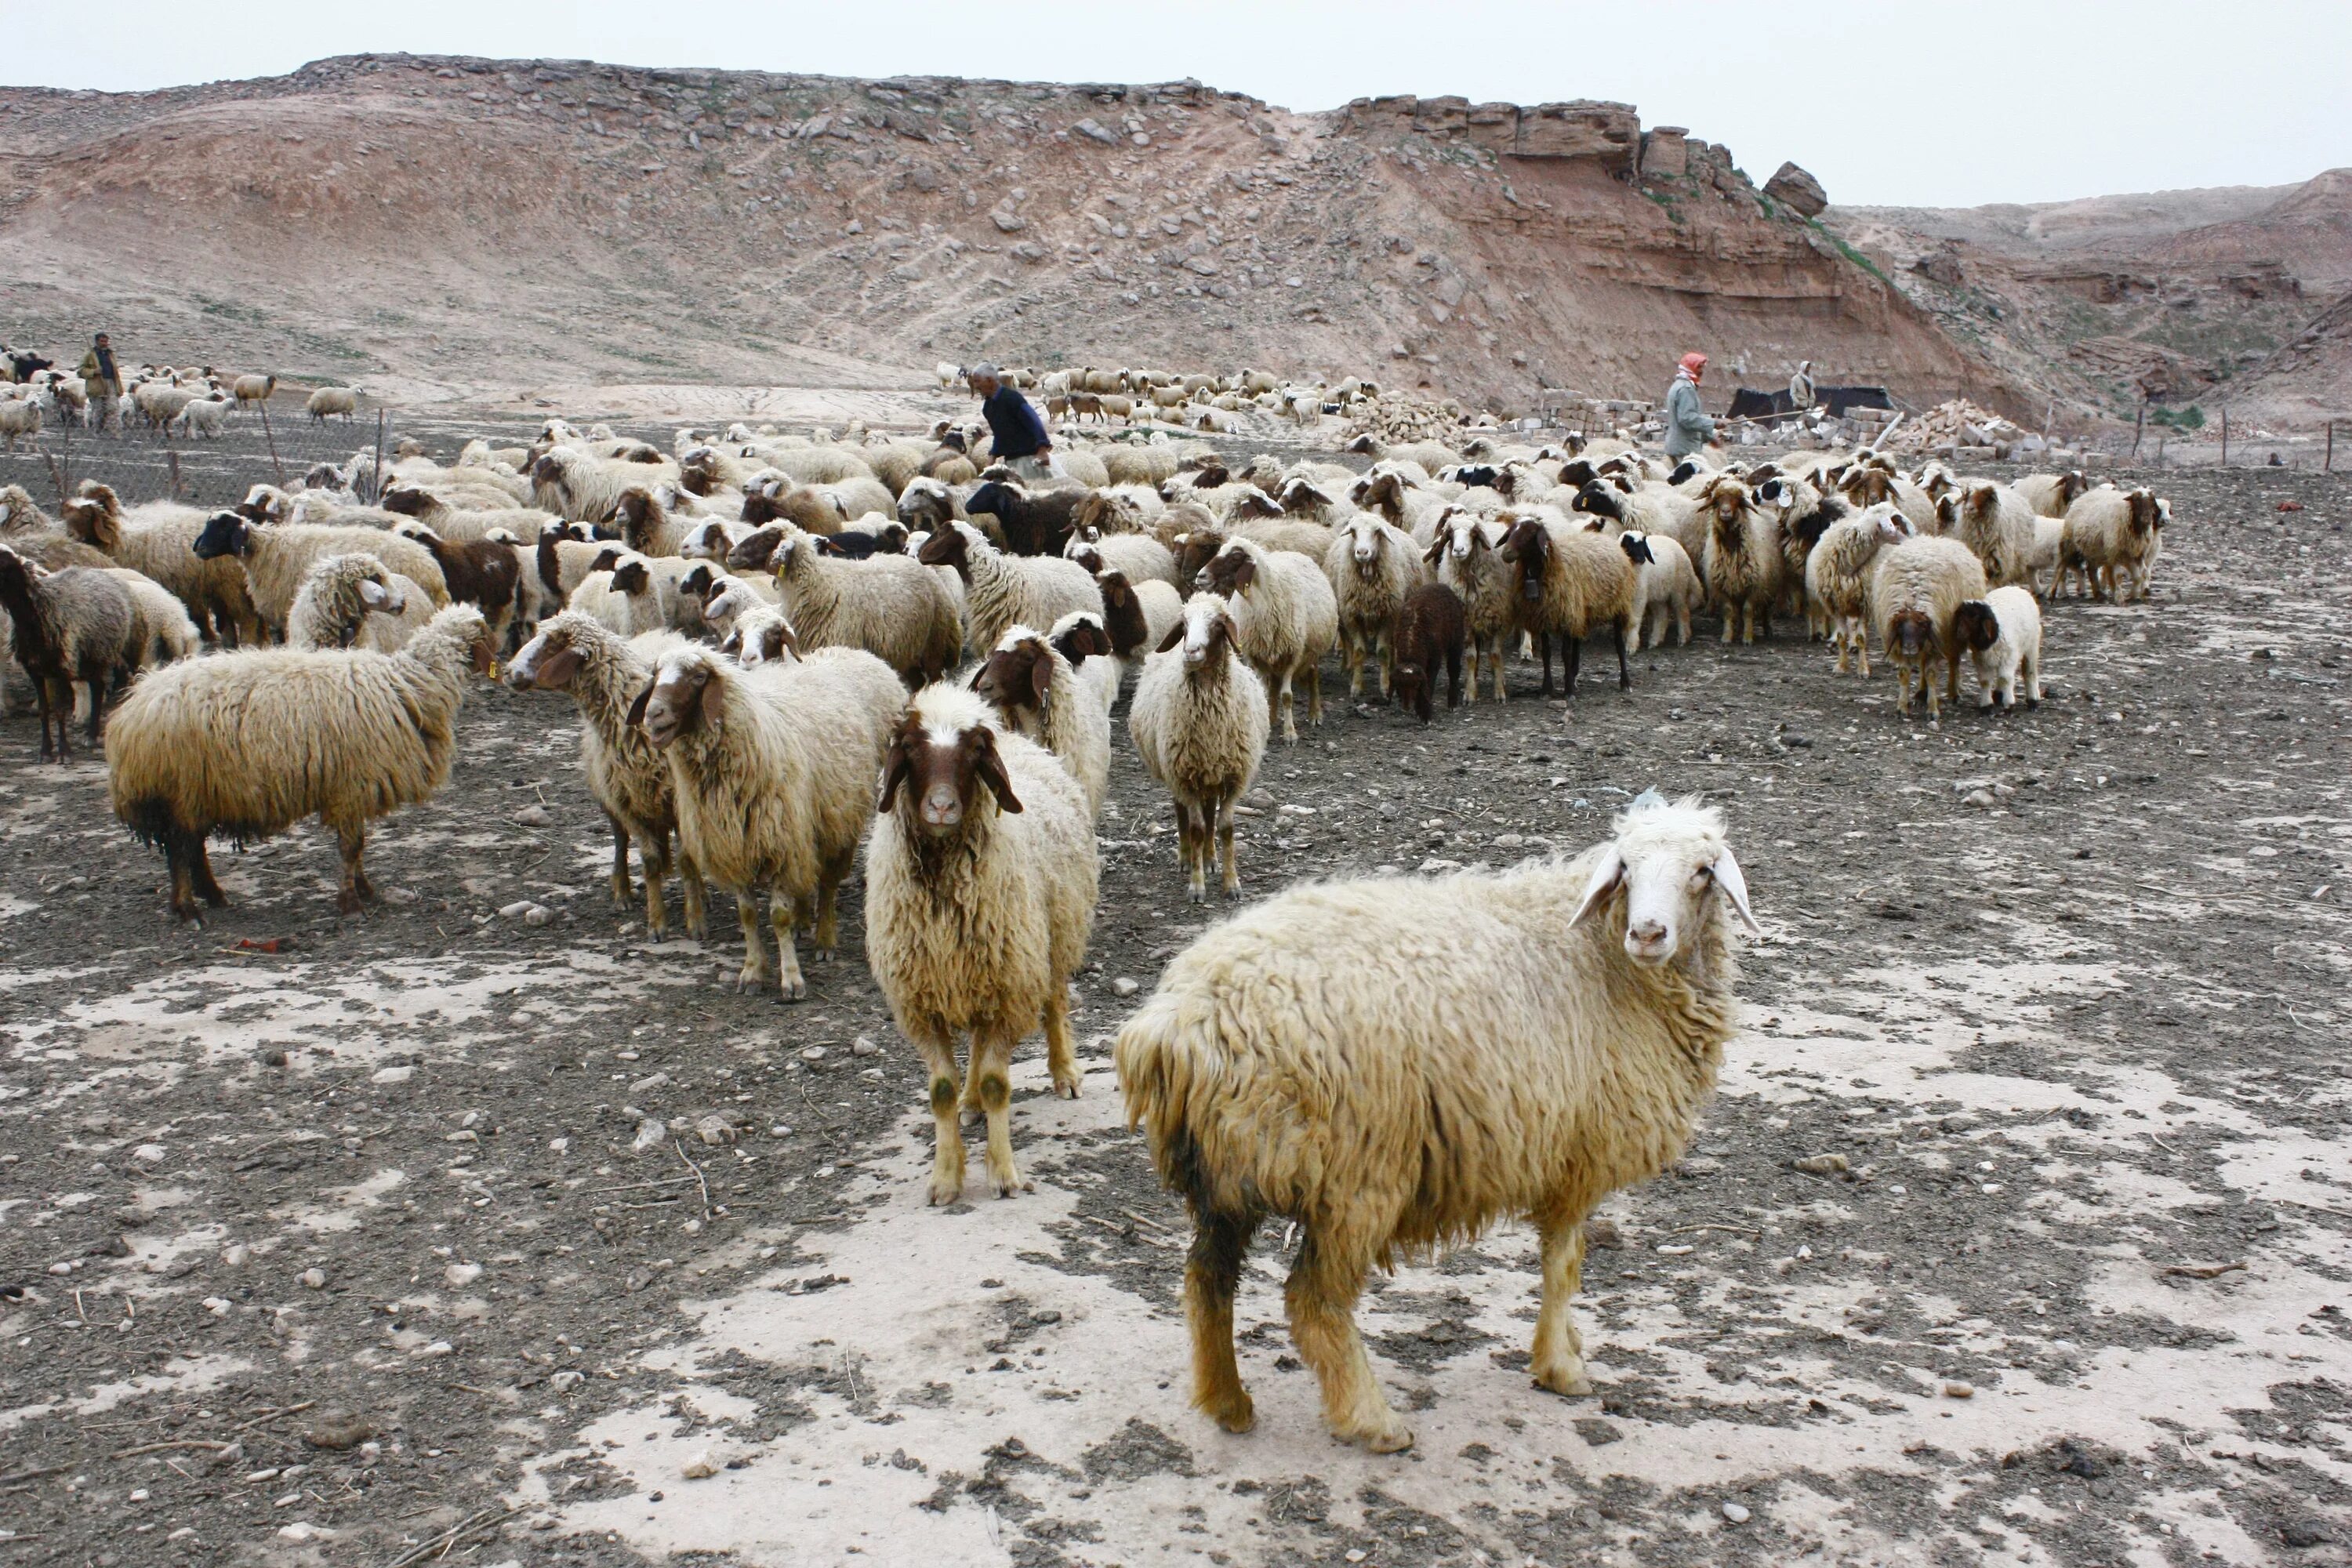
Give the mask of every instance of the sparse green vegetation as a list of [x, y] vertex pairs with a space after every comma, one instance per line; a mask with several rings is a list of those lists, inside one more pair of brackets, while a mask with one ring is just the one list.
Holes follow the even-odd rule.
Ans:
[[2152, 406], [2147, 413], [2150, 422], [2173, 429], [2183, 430], [2201, 429], [2206, 422], [2200, 406], [2191, 405], [2185, 408], [2176, 409]]

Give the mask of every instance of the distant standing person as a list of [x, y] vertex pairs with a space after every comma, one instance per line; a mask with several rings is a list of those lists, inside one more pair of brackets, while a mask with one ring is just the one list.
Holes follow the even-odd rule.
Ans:
[[997, 367], [983, 361], [969, 373], [970, 386], [982, 398], [982, 412], [990, 427], [993, 454], [1024, 480], [1039, 481], [1051, 478], [1051, 438], [1035, 409], [1014, 388], [1002, 380]]
[[1716, 422], [1705, 412], [1697, 389], [1708, 360], [1705, 354], [1695, 352], [1683, 355], [1675, 379], [1666, 396], [1664, 452], [1671, 458], [1683, 458], [1717, 441]]
[[100, 428], [117, 425], [120, 418], [119, 402], [123, 394], [122, 383], [108, 334], [101, 331], [94, 336], [92, 346], [78, 367], [89, 397], [100, 406]]
[[1811, 374], [1812, 362], [1807, 360], [1801, 363], [1797, 370], [1791, 376], [1789, 388], [1793, 413], [1803, 414], [1811, 410], [1816, 402], [1815, 387]]

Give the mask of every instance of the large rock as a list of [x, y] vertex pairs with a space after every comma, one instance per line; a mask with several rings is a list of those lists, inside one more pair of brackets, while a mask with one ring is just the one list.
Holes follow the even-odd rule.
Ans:
[[1792, 162], [1784, 162], [1764, 187], [1764, 195], [1806, 218], [1817, 217], [1828, 205], [1827, 196], [1819, 182], [1809, 173]]
[[1641, 169], [1645, 177], [1682, 177], [1688, 170], [1687, 128], [1659, 125], [1643, 137]]
[[1447, 136], [1458, 134], [1465, 130], [1470, 106], [1466, 99], [1458, 95], [1418, 99], [1413, 116], [1413, 128], [1423, 134], [1432, 136]]
[[1520, 110], [1517, 105], [1505, 102], [1492, 102], [1472, 106], [1467, 112], [1467, 132], [1471, 141], [1497, 153], [1510, 153], [1516, 146]]
[[1641, 140], [1638, 114], [1632, 105], [1590, 100], [1541, 104], [1521, 110], [1512, 155], [1528, 158], [1595, 158], [1613, 172], [1631, 171], [1639, 157]]

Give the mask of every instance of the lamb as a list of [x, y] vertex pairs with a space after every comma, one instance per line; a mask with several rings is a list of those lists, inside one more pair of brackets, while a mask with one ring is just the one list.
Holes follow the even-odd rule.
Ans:
[[[761, 610], [776, 610], [782, 619], [778, 595], [773, 586], [763, 586], [756, 579], [713, 574], [704, 584], [702, 619], [707, 629], [723, 639], [732, 632], [745, 614]], [[696, 583], [690, 577], [684, 586], [690, 593]]]
[[1471, 662], [1470, 700], [1476, 701], [1482, 668], [1490, 673], [1493, 700], [1506, 700], [1503, 646], [1514, 628], [1515, 574], [1497, 553], [1505, 534], [1501, 524], [1466, 510], [1452, 510], [1442, 517], [1424, 557], [1437, 582], [1454, 589], [1464, 604]]
[[286, 629], [286, 647], [296, 650], [341, 649], [361, 646], [362, 627], [371, 614], [402, 616], [407, 608], [408, 594], [400, 584], [406, 581], [389, 572], [377, 557], [359, 552], [322, 557], [311, 565], [289, 611]]
[[1107, 718], [1117, 701], [1123, 670], [1108, 632], [1099, 616], [1078, 610], [1060, 618], [1047, 633], [1047, 641], [1070, 664]]
[[1339, 635], [1338, 598], [1317, 562], [1296, 552], [1270, 549], [1248, 538], [1237, 537], [1227, 540], [1197, 575], [1194, 591], [1208, 590], [1226, 597], [1235, 624], [1234, 647], [1265, 683], [1278, 708], [1285, 742], [1297, 743], [1293, 684], [1301, 681], [1307, 687], [1309, 723], [1320, 724], [1324, 717], [1319, 663]]
[[112, 488], [86, 479], [65, 507], [65, 526], [73, 536], [102, 552], [115, 563], [141, 572], [178, 595], [201, 635], [230, 646], [257, 638], [260, 630], [241, 563], [233, 558], [202, 561], [193, 552], [206, 519], [202, 511], [171, 502], [155, 502], [124, 512]]
[[1181, 585], [1175, 556], [1167, 545], [1148, 533], [1103, 533], [1091, 526], [1072, 536], [1062, 552], [1098, 577], [1106, 569], [1122, 572], [1130, 582], [1160, 581], [1173, 588]]
[[2021, 679], [2026, 708], [2038, 708], [2042, 695], [2040, 674], [2042, 620], [2032, 593], [2022, 587], [2008, 585], [1992, 588], [1982, 599], [1964, 601], [1955, 613], [1954, 639], [1969, 650], [1979, 681], [1980, 709], [2017, 707]]
[[708, 571], [705, 563], [686, 562], [677, 557], [652, 558], [626, 552], [612, 566], [607, 589], [627, 602], [631, 635], [663, 629], [698, 636], [704, 628], [700, 599], [684, 591], [683, 583], [690, 573]]
[[2063, 518], [2036, 514], [2032, 549], [2028, 560], [2029, 585], [2038, 597], [2055, 600], [2062, 567], [2064, 525]]
[[1572, 859], [1540, 859], [1501, 873], [1334, 881], [1298, 887], [1208, 931], [1170, 963], [1154, 992], [1120, 1030], [1114, 1051], [1129, 1121], [1146, 1129], [1162, 1180], [1184, 1194], [1196, 1229], [1184, 1281], [1195, 1404], [1228, 1432], [1249, 1431], [1255, 1416], [1234, 1359], [1233, 1300], [1252, 1234], [1273, 1215], [1296, 1221], [1303, 1236], [1286, 1293], [1294, 1346], [1317, 1374], [1329, 1431], [1381, 1453], [1412, 1443], [1377, 1384], [1351, 1314], [1368, 1268], [1475, 1236], [1498, 1217], [1527, 1216], [1540, 1236], [1543, 1286], [1530, 1370], [1537, 1384], [1568, 1396], [1592, 1392], [1569, 1307], [1580, 1279], [1585, 1218], [1606, 1194], [1657, 1174], [1680, 1156], [1737, 1023], [1731, 920], [1757, 929], [1743, 877], [1717, 810], [1646, 795], [1617, 819], [1612, 837]]
[[1830, 526], [1807, 559], [1805, 584], [1809, 617], [1818, 616], [1823, 630], [1839, 650], [1834, 673], [1845, 673], [1850, 655], [1859, 653], [1861, 678], [1869, 678], [1868, 596], [1875, 563], [1881, 551], [1910, 536], [1908, 520], [1890, 502], [1883, 502]]
[[355, 389], [345, 387], [321, 387], [312, 392], [306, 403], [306, 412], [313, 424], [321, 424], [331, 416], [341, 416], [348, 424], [354, 418], [360, 395]]
[[1938, 527], [1935, 503], [1921, 489], [1885, 468], [1864, 462], [1850, 468], [1838, 479], [1839, 488], [1850, 504], [1860, 510], [1890, 501], [1903, 513], [1916, 534], [1932, 535]]
[[1410, 591], [1399, 610], [1393, 636], [1395, 691], [1399, 707], [1412, 711], [1424, 725], [1432, 721], [1435, 683], [1441, 665], [1448, 677], [1448, 709], [1458, 707], [1462, 697], [1462, 670], [1466, 628], [1466, 612], [1459, 595], [1450, 587], [1439, 583], [1423, 583]]
[[43, 416], [40, 405], [28, 397], [20, 398], [0, 397], [0, 439], [5, 439], [7, 452], [14, 454], [22, 440], [37, 440], [42, 425]]
[[1368, 655], [1374, 660], [1380, 694], [1384, 699], [1390, 694], [1396, 655], [1393, 640], [1396, 621], [1406, 598], [1423, 580], [1420, 551], [1412, 535], [1372, 512], [1354, 515], [1338, 530], [1322, 563], [1336, 598], [1343, 661], [1349, 672], [1350, 700], [1361, 697], [1363, 662]]
[[2095, 598], [2147, 598], [2149, 570], [2159, 543], [2159, 531], [2168, 520], [2168, 506], [2144, 486], [2128, 491], [2104, 485], [2075, 500], [2065, 517], [2062, 542], [2062, 573], [2081, 570]]
[[[591, 792], [612, 828], [614, 855], [609, 885], [614, 906], [626, 909], [635, 896], [628, 870], [628, 848], [634, 839], [644, 875], [647, 931], [657, 941], [669, 930], [663, 889], [673, 864], [671, 839], [677, 824], [669, 765], [627, 717], [634, 698], [652, 679], [652, 661], [683, 645], [674, 635], [660, 632], [626, 641], [587, 616], [566, 612], [552, 618], [519, 651], [507, 675], [514, 690], [562, 690], [571, 693], [580, 714], [582, 756]], [[682, 880], [686, 931], [698, 942], [708, 935], [704, 879], [691, 857], [681, 849], [675, 861]]]
[[754, 531], [751, 526], [737, 521], [714, 518], [700, 520], [681, 535], [677, 552], [683, 558], [706, 560], [725, 564], [733, 550]]
[[69, 731], [74, 704], [72, 685], [84, 684], [89, 691], [88, 741], [96, 743], [108, 694], [141, 667], [149, 638], [149, 626], [133, 596], [110, 568], [76, 566], [51, 573], [5, 544], [0, 544], [0, 619], [7, 622], [12, 655], [32, 683], [42, 726], [40, 758], [63, 763], [70, 760]]
[[260, 621], [282, 635], [294, 596], [311, 563], [325, 555], [356, 551], [376, 554], [389, 568], [420, 584], [436, 609], [449, 603], [446, 582], [435, 557], [418, 542], [366, 527], [324, 527], [297, 524], [260, 526], [234, 511], [223, 510], [209, 516], [192, 549], [199, 558], [208, 560], [235, 555], [243, 561], [252, 600]]
[[1579, 680], [1582, 638], [1606, 625], [1612, 630], [1619, 660], [1621, 690], [1630, 687], [1628, 642], [1632, 634], [1635, 576], [1633, 564], [1612, 539], [1572, 525], [1507, 512], [1502, 520], [1507, 531], [1498, 553], [1513, 569], [1516, 625], [1538, 638], [1543, 664], [1542, 695], [1550, 696], [1552, 641], [1556, 636], [1563, 641], [1565, 688], [1572, 700]]
[[1139, 671], [1145, 658], [1163, 641], [1169, 630], [1181, 618], [1183, 600], [1176, 589], [1164, 583], [1153, 581], [1133, 584], [1119, 571], [1107, 569], [1096, 577], [1104, 603], [1102, 623], [1110, 641], [1112, 655], [1126, 670]]
[[394, 531], [394, 537], [411, 540], [424, 546], [440, 570], [451, 601], [471, 603], [481, 608], [494, 636], [502, 644], [517, 606], [520, 563], [510, 542], [485, 539], [468, 542], [448, 541], [421, 522], [407, 522]]
[[312, 813], [338, 836], [342, 868], [337, 909], [348, 916], [375, 896], [361, 863], [366, 824], [399, 805], [429, 800], [449, 776], [467, 668], [488, 675], [495, 649], [477, 608], [444, 608], [401, 652], [247, 650], [181, 662], [140, 680], [118, 709], [107, 740], [110, 792], [114, 812], [142, 841], [163, 848], [172, 875], [171, 910], [181, 920], [198, 920], [197, 896], [216, 908], [226, 901], [208, 865], [205, 839], [218, 830], [243, 841], [273, 836]]
[[[1051, 1077], [1057, 1093], [1075, 1099], [1081, 1083], [1069, 1028], [1069, 980], [1084, 958], [1097, 897], [1100, 861], [1081, 790], [1048, 752], [1023, 736], [999, 731], [982, 699], [950, 686], [931, 685], [916, 695], [889, 745], [866, 860], [866, 944], [869, 965], [902, 1033], [916, 1046], [928, 1070], [937, 1142], [927, 1197], [933, 1205], [955, 1203], [962, 1192], [965, 1164], [959, 1101], [985, 1112], [989, 1183], [1001, 1198], [1024, 1189], [1011, 1146], [1009, 1068], [1013, 1048], [1043, 1020]], [[958, 1032], [970, 1033], [969, 1068], [960, 1097], [954, 1044]]]
[[1664, 646], [1670, 621], [1678, 635], [1678, 645], [1687, 647], [1691, 638], [1691, 617], [1705, 597], [1696, 570], [1682, 545], [1672, 537], [1629, 531], [1619, 536], [1618, 544], [1635, 568], [1634, 600], [1630, 651]]
[[658, 625], [640, 626], [635, 624], [635, 607], [627, 595], [614, 585], [614, 577], [624, 557], [619, 546], [607, 544], [601, 550], [595, 565], [579, 583], [568, 599], [567, 609], [587, 616], [624, 638], [642, 632], [664, 629]]
[[923, 566], [952, 566], [967, 590], [966, 641], [974, 649], [992, 648], [1012, 625], [1049, 626], [1075, 609], [1102, 615], [1104, 606], [1099, 588], [1082, 566], [1057, 556], [1019, 557], [997, 550], [971, 522], [956, 521], [934, 534], [922, 546], [917, 558]]
[[815, 550], [813, 536], [784, 524], [784, 531], [772, 557], [782, 606], [803, 647], [852, 647], [875, 654], [911, 683], [935, 679], [955, 662], [964, 643], [964, 628], [944, 585], [925, 566], [906, 556], [881, 554], [861, 561], [827, 558]]
[[183, 436], [217, 438], [224, 429], [227, 415], [234, 405], [230, 397], [215, 394], [212, 396], [196, 398], [184, 405], [173, 422]]
[[1007, 729], [1028, 737], [1049, 749], [1079, 784], [1086, 798], [1089, 823], [1098, 816], [1108, 782], [1110, 737], [1108, 709], [1101, 703], [1098, 689], [1080, 680], [1076, 671], [1045, 636], [1016, 623], [986, 657], [971, 682], [971, 689], [993, 706]]
[[1987, 480], [1969, 483], [1957, 492], [1954, 535], [1969, 547], [1982, 563], [1988, 582], [1996, 586], [2032, 582], [2036, 514], [2021, 494], [2009, 487]]
[[2091, 489], [2085, 474], [2078, 468], [2057, 474], [2046, 473], [2028, 475], [2018, 479], [2013, 488], [2037, 515], [2049, 518], [2063, 518], [2073, 503]]
[[1213, 837], [1222, 865], [1222, 890], [1228, 900], [1240, 898], [1241, 885], [1234, 848], [1234, 810], [1261, 766], [1271, 721], [1265, 684], [1237, 660], [1237, 624], [1225, 599], [1213, 593], [1200, 593], [1184, 605], [1181, 617], [1145, 660], [1129, 712], [1129, 733], [1148, 771], [1173, 797], [1180, 833], [1180, 860], [1192, 902], [1204, 902]]
[[1948, 665], [1947, 700], [1957, 700], [1961, 647], [1954, 633], [1954, 618], [1962, 601], [1984, 598], [1987, 589], [1983, 569], [1974, 553], [1957, 540], [1930, 536], [1909, 539], [1881, 552], [1872, 576], [1869, 603], [1874, 626], [1889, 659], [1896, 666], [1904, 711], [1910, 710], [1914, 671], [1931, 721], [1939, 716], [1939, 703], [1927, 667], [1930, 655], [1941, 653]]
[[[796, 922], [812, 925], [817, 960], [830, 961], [839, 942], [835, 893], [854, 865], [857, 845], [874, 808], [872, 787], [905, 693], [887, 664], [858, 649], [835, 647], [744, 672], [708, 649], [688, 646], [663, 654], [627, 718], [667, 760], [683, 851], [705, 874], [734, 893], [746, 952], [735, 985], [747, 992], [775, 977], [785, 1001], [801, 1001], [807, 992], [793, 939]], [[757, 894], [768, 890], [779, 963], [772, 969], [759, 931]]]

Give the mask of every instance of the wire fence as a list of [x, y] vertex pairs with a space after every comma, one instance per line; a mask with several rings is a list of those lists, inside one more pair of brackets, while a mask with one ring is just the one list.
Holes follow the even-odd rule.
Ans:
[[0, 484], [17, 484], [54, 511], [85, 479], [110, 485], [125, 504], [172, 498], [194, 506], [235, 505], [257, 483], [293, 486], [320, 463], [347, 466], [357, 452], [382, 450], [389, 460], [401, 437], [400, 410], [376, 407], [348, 419], [311, 420], [306, 410], [307, 393], [283, 390], [267, 403], [230, 412], [218, 437], [142, 428], [135, 420], [126, 428], [45, 424], [37, 437], [21, 442], [14, 453], [0, 449]]

